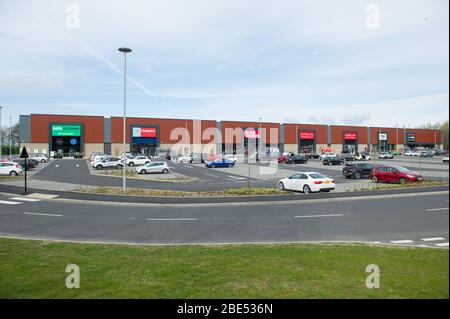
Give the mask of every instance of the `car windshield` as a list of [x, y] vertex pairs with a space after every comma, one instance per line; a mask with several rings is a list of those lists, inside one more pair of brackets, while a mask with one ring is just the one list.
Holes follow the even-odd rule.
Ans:
[[407, 173], [408, 172], [412, 172], [408, 169], [403, 167], [397, 167], [397, 170], [400, 172]]
[[308, 175], [310, 176], [310, 177], [314, 179], [320, 179], [327, 178], [326, 176], [319, 173], [313, 173]]

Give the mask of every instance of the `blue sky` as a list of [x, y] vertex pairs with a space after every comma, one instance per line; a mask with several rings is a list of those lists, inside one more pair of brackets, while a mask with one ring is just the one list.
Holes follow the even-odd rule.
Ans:
[[[116, 49], [127, 45], [134, 50], [128, 57], [128, 116], [257, 121], [260, 116], [266, 121], [312, 123], [396, 126], [414, 126], [448, 119], [449, 91], [449, 2], [444, 0], [420, 0], [373, 1], [353, 0], [334, 1], [270, 0], [234, 0], [84, 1], [0, 0], [0, 41], [2, 45], [0, 64], [0, 105], [4, 106], [4, 124], [10, 115], [16, 122], [19, 114], [44, 113], [116, 116], [122, 113], [122, 77], [123, 58]], [[378, 23], [373, 24], [376, 12], [373, 6], [379, 11]]]

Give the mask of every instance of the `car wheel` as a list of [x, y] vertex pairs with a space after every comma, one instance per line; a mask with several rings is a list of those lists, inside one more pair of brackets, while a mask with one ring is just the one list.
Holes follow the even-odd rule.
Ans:
[[361, 178], [361, 174], [358, 172], [354, 174], [355, 179], [360, 179]]
[[149, 164], [151, 162], [147, 161], [146, 160], [145, 164]]
[[119, 165], [116, 166], [117, 169], [122, 169], [123, 166], [119, 164]]
[[147, 171], [144, 169], [143, 168], [140, 172], [140, 174], [147, 174]]
[[283, 182], [279, 183], [278, 188], [280, 191], [285, 191], [285, 187], [283, 183], [281, 183]]
[[17, 176], [18, 175], [16, 171], [12, 171], [8, 174], [11, 176]]
[[162, 172], [164, 173], [162, 174], [168, 174], [169, 173], [168, 169], [164, 169]]
[[41, 163], [45, 163], [46, 161], [45, 160], [41, 160]]
[[103, 166], [101, 165], [99, 165], [97, 166], [96, 167], [97, 170], [102, 170], [103, 168]]
[[303, 192], [306, 194], [310, 194], [311, 192], [311, 188], [307, 185], [305, 185], [303, 189]]
[[128, 165], [131, 167], [135, 166], [134, 165], [133, 161], [132, 163], [131, 161]]
[[401, 185], [405, 185], [407, 181], [405, 178], [400, 178], [400, 180], [399, 180]]
[[374, 183], [378, 183], [378, 179], [375, 175], [373, 178], [372, 176], [372, 182]]
[[330, 166], [334, 165], [330, 162], [329, 165]]

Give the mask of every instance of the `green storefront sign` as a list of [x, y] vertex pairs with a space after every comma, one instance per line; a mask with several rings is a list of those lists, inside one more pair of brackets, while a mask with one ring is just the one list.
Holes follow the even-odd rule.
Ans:
[[76, 137], [77, 136], [81, 136], [81, 127], [78, 125], [52, 125], [52, 136], [72, 136]]

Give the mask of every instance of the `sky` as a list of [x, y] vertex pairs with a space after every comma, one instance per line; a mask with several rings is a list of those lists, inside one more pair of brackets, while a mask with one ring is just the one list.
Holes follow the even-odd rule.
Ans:
[[449, 119], [449, 0], [344, 0], [340, 1], [324, 0], [130, 0], [124, 1], [0, 0], [0, 106], [4, 106], [2, 122], [6, 125], [10, 115], [16, 123], [20, 114], [38, 113], [84, 115], [121, 116], [123, 107], [123, 76], [124, 56], [117, 49], [126, 45], [134, 51], [127, 56], [127, 116], [142, 117], [258, 121], [260, 116], [266, 122], [363, 125], [368, 126], [417, 127], [429, 122], [443, 121]]

